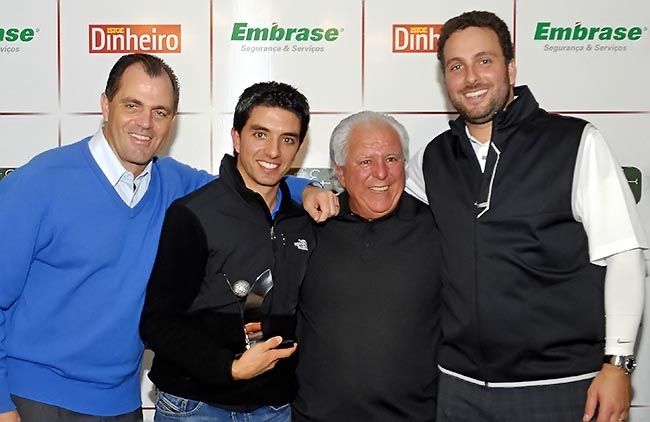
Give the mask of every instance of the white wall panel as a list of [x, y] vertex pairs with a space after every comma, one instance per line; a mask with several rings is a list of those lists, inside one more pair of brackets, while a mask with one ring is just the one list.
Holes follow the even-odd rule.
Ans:
[[18, 2], [0, 2], [0, 83], [0, 112], [49, 112], [56, 111], [58, 102], [57, 79], [57, 46], [58, 42], [56, 21], [57, 13], [56, 3], [36, 0], [25, 0]]

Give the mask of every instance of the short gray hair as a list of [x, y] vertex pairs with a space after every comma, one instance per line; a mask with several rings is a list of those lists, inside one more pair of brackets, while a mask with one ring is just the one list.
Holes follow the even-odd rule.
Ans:
[[366, 125], [370, 125], [381, 122], [387, 124], [395, 130], [399, 138], [405, 163], [408, 159], [409, 155], [408, 147], [409, 141], [408, 133], [404, 126], [393, 117], [383, 113], [366, 110], [351, 115], [340, 121], [333, 131], [330, 138], [330, 158], [331, 162], [339, 166], [343, 166], [347, 155], [349, 136], [353, 129], [362, 124]]

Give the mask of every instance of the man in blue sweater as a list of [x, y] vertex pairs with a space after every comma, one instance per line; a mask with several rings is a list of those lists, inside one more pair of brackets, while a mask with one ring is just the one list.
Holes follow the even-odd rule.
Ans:
[[104, 125], [96, 134], [73, 144], [42, 153], [4, 179], [0, 185], [0, 265], [2, 269], [0, 287], [0, 421], [25, 422], [140, 421], [140, 366], [144, 348], [138, 334], [138, 325], [147, 281], [154, 261], [165, 210], [171, 202], [208, 182], [214, 177], [169, 158], [158, 158], [154, 155], [166, 142], [176, 113], [179, 99], [179, 84], [171, 68], [156, 56], [132, 54], [121, 57], [111, 71], [101, 100]]

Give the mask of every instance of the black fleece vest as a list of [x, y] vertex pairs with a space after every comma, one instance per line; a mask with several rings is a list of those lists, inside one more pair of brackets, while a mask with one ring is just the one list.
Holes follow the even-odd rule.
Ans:
[[434, 139], [425, 150], [423, 168], [429, 202], [440, 230], [444, 266], [443, 285], [443, 327], [444, 341], [440, 356], [440, 364], [447, 369], [478, 379], [495, 382], [510, 382], [557, 378], [597, 371], [600, 367], [604, 345], [604, 269], [589, 262], [587, 237], [582, 224], [573, 219], [571, 197], [575, 162], [586, 121], [550, 114], [540, 108], [526, 86], [515, 89], [516, 100], [505, 111], [496, 115], [493, 124], [492, 144], [483, 174], [465, 132], [465, 125], [461, 118], [451, 123], [451, 129]]

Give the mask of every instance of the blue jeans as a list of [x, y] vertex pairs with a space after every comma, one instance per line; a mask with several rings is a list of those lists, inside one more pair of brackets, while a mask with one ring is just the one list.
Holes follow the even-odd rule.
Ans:
[[251, 412], [236, 412], [209, 405], [203, 402], [181, 398], [158, 390], [154, 422], [291, 422], [291, 412], [289, 404], [278, 406], [265, 406], [257, 409]]

